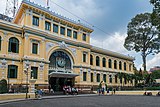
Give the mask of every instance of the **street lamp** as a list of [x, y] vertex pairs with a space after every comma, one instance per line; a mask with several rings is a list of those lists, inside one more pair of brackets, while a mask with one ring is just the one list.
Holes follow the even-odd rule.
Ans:
[[24, 69], [24, 73], [26, 74], [26, 99], [28, 99], [28, 71], [30, 63], [28, 60], [25, 62], [26, 67], [25, 65], [26, 69]]

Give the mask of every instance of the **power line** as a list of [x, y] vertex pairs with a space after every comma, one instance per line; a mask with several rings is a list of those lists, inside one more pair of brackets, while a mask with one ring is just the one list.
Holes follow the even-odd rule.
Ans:
[[108, 35], [111, 35], [100, 28], [96, 26], [82, 18], [71, 12], [63, 7], [56, 3], [52, 0], [50, 0], [51, 2], [61, 8], [69, 13], [74, 16], [78, 18], [86, 23], [92, 27], [93, 27], [99, 30]]
[[[56, 3], [52, 0], [50, 0], [51, 2], [52, 3], [64, 10], [77, 18], [83, 21], [92, 27], [95, 28], [100, 31], [107, 35], [110, 35], [110, 37], [116, 39], [120, 39], [114, 36], [109, 33], [106, 32], [102, 29], [96, 26], [84, 19], [71, 12], [60, 5]], [[103, 48], [103, 44], [102, 42], [102, 46]], [[48, 0], [46, 1], [49, 2]], [[121, 39], [120, 41], [122, 41]], [[104, 42], [104, 41], [103, 40], [103, 42]]]

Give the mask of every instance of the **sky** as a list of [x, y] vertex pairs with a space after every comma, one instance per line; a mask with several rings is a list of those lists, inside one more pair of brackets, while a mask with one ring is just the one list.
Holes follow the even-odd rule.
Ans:
[[[138, 69], [142, 68], [142, 61], [141, 54], [133, 51], [127, 51], [123, 46], [125, 39], [126, 36], [127, 38], [127, 25], [131, 20], [132, 18], [138, 14], [148, 12], [152, 12], [152, 6], [149, 2], [149, 0], [50, 0], [49, 5], [51, 10], [64, 16], [74, 20], [76, 21], [80, 20], [81, 23], [85, 23], [87, 24], [89, 23], [94, 30], [94, 31], [91, 35], [91, 44], [105, 49], [134, 57], [135, 57], [135, 61], [134, 61], [137, 68]], [[158, 55], [149, 55], [147, 58], [147, 68], [148, 70], [152, 67], [160, 65], [160, 54], [156, 54]], [[8, 0], [0, 0], [0, 5], [1, 3], [0, 9], [0, 13], [4, 13], [5, 11], [6, 1]], [[29, 0], [34, 2], [43, 6], [46, 6], [46, 1], [48, 0]], [[78, 18], [68, 12], [70, 12], [81, 18]], [[18, 0], [19, 4], [23, 0]]]

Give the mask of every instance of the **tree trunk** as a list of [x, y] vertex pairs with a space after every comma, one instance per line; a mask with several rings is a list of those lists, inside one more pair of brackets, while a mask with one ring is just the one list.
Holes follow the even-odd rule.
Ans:
[[144, 71], [146, 71], [146, 56], [144, 52], [142, 56], [143, 62]]

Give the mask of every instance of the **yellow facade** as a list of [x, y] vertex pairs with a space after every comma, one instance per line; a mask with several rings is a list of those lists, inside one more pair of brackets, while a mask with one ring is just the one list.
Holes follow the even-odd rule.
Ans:
[[[71, 63], [71, 69], [72, 73], [77, 75], [79, 75], [75, 77], [74, 84], [78, 87], [96, 86], [100, 83], [97, 80], [97, 74], [100, 74], [100, 81], [103, 81], [103, 75], [106, 74], [106, 83], [111, 86], [120, 86], [120, 82], [119, 78], [115, 84], [115, 76], [118, 72], [122, 72], [130, 74], [133, 74], [133, 62], [134, 58], [117, 53], [113, 52], [103, 49], [90, 45], [90, 35], [94, 30], [78, 22], [76, 22], [54, 13], [45, 8], [33, 3], [26, 0], [23, 0], [18, 12], [12, 23], [7, 22], [0, 20], [1, 49], [0, 54], [1, 64], [6, 66], [1, 66], [0, 71], [0, 79], [6, 79], [12, 85], [22, 84], [26, 84], [26, 80], [27, 76], [24, 72], [24, 69], [26, 69], [26, 62], [29, 61], [29, 67], [28, 69], [29, 73], [28, 75], [30, 80], [31, 76], [31, 67], [38, 67], [37, 79], [35, 84], [39, 85], [43, 85], [47, 86], [49, 81], [49, 71], [52, 67], [49, 67], [50, 63], [50, 58], [53, 53], [57, 51], [61, 51], [65, 53], [69, 56]], [[9, 47], [9, 41], [11, 37], [17, 38], [19, 42], [19, 53], [10, 52], [8, 51]], [[17, 74], [17, 78], [7, 78], [8, 72], [8, 65], [15, 65], [18, 67]], [[38, 26], [33, 25], [33, 17], [37, 17], [35, 18], [38, 19]], [[58, 25], [58, 31], [56, 34], [53, 30], [53, 24]], [[34, 42], [37, 47], [37, 54], [33, 54], [33, 47]], [[49, 30], [46, 30], [46, 22], [50, 23]], [[99, 58], [99, 66], [96, 65], [96, 59], [97, 55]], [[65, 29], [64, 31], [65, 33], [63, 36], [61, 33], [61, 27]], [[77, 32], [77, 40], [73, 36], [73, 32]], [[90, 59], [91, 54], [93, 57], [93, 64], [91, 65]], [[122, 64], [122, 69], [119, 69], [119, 64], [120, 60]], [[71, 35], [67, 36], [68, 33], [67, 29], [71, 30]], [[109, 69], [109, 60], [110, 58], [112, 67]], [[109, 82], [110, 74], [112, 78], [112, 83]], [[93, 73], [93, 80], [91, 83], [91, 73]], [[83, 77], [84, 73], [87, 76], [85, 81]], [[83, 35], [86, 35], [86, 40], [83, 40]], [[104, 67], [103, 61], [104, 57], [106, 61]], [[124, 63], [126, 63], [126, 71], [124, 68]], [[85, 61], [82, 61], [85, 53]], [[116, 68], [113, 66], [115, 65], [114, 61], [116, 61]], [[127, 83], [126, 86], [131, 85], [130, 83]], [[57, 75], [61, 75], [60, 73]]]

